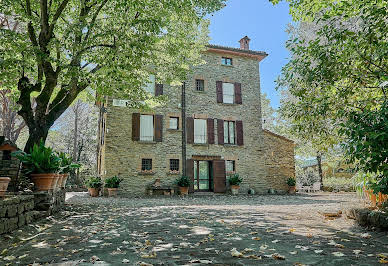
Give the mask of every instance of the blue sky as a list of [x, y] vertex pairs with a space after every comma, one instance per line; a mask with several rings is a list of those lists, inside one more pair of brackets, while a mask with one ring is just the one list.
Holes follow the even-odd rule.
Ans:
[[285, 43], [288, 38], [286, 31], [287, 25], [292, 21], [287, 4], [283, 2], [274, 6], [267, 0], [227, 0], [227, 6], [210, 17], [210, 30], [211, 44], [215, 44], [234, 47], [239, 47], [238, 41], [246, 35], [251, 39], [250, 45], [250, 49], [267, 52], [270, 55], [260, 63], [261, 87], [261, 91], [266, 93], [271, 101], [271, 105], [275, 108], [279, 106], [279, 94], [275, 89], [276, 85], [275, 82], [280, 73], [282, 66], [286, 64], [289, 54], [285, 47]]

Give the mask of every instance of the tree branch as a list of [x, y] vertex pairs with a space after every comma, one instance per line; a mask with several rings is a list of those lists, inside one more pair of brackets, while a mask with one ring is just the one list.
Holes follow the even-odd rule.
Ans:
[[92, 19], [89, 25], [88, 30], [84, 39], [84, 41], [85, 43], [88, 39], [90, 35], [90, 33], [92, 30], [95, 24], [96, 19], [98, 15], [103, 7], [108, 1], [107, 0], [103, 2], [102, 2], [100, 6], [98, 7], [96, 11], [93, 15]]
[[51, 24], [48, 30], [48, 35], [51, 36], [53, 32], [55, 25], [58, 19], [66, 7], [69, 1], [70, 0], [63, 0], [62, 2], [55, 13], [51, 22]]

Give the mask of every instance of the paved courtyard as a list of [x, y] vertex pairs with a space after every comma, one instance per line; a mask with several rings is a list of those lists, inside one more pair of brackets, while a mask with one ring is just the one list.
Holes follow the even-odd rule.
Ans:
[[332, 220], [325, 218], [324, 213], [336, 213], [347, 208], [362, 205], [354, 193], [339, 194], [320, 193], [307, 195], [239, 196], [200, 196], [183, 198], [177, 197], [131, 198], [90, 198], [84, 193], [68, 193], [67, 208], [62, 213], [26, 227], [11, 235], [0, 237], [0, 265], [33, 264], [88, 265], [92, 264], [115, 265], [126, 263], [133, 265], [197, 265], [201, 264], [232, 265], [377, 265], [388, 260], [388, 233], [368, 231], [357, 226], [343, 215]]

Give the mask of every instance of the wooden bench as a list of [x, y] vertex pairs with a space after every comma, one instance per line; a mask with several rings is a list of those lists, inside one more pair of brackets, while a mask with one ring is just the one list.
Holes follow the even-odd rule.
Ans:
[[167, 186], [160, 186], [158, 187], [154, 186], [150, 186], [149, 188], [148, 186], [147, 193], [149, 195], [166, 195], [170, 196], [175, 194], [175, 189], [171, 187]]

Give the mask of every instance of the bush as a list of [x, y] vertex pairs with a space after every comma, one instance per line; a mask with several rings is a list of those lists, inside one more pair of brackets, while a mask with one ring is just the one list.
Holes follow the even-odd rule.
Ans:
[[329, 177], [323, 179], [323, 186], [325, 191], [354, 191], [353, 182], [354, 181], [350, 178], [340, 177]]
[[291, 177], [289, 178], [288, 178], [286, 182], [288, 186], [292, 187], [296, 185], [296, 181], [295, 178]]
[[229, 179], [229, 181], [228, 179], [230, 185], [234, 185], [238, 186], [243, 182], [243, 178], [240, 177], [239, 174], [233, 174]]
[[102, 184], [101, 178], [99, 177], [90, 177], [86, 182], [86, 186], [89, 188], [101, 188]]
[[75, 169], [80, 168], [81, 165], [79, 164], [74, 164], [72, 161], [72, 157], [66, 153], [60, 152], [58, 155], [58, 156], [61, 160], [60, 165], [60, 172], [63, 173], [70, 173], [71, 170]]
[[317, 171], [316, 171], [312, 169], [308, 169], [304, 171], [303, 171], [297, 176], [298, 184], [300, 184], [304, 186], [310, 186], [314, 184], [312, 183], [319, 182], [319, 179], [320, 181]]
[[191, 181], [189, 177], [183, 175], [181, 176], [177, 179], [176, 179], [175, 183], [180, 187], [189, 187], [191, 183]]
[[108, 188], [119, 188], [120, 184], [123, 180], [124, 179], [122, 179], [117, 176], [114, 176], [110, 178], [106, 178], [105, 181], [105, 187]]

